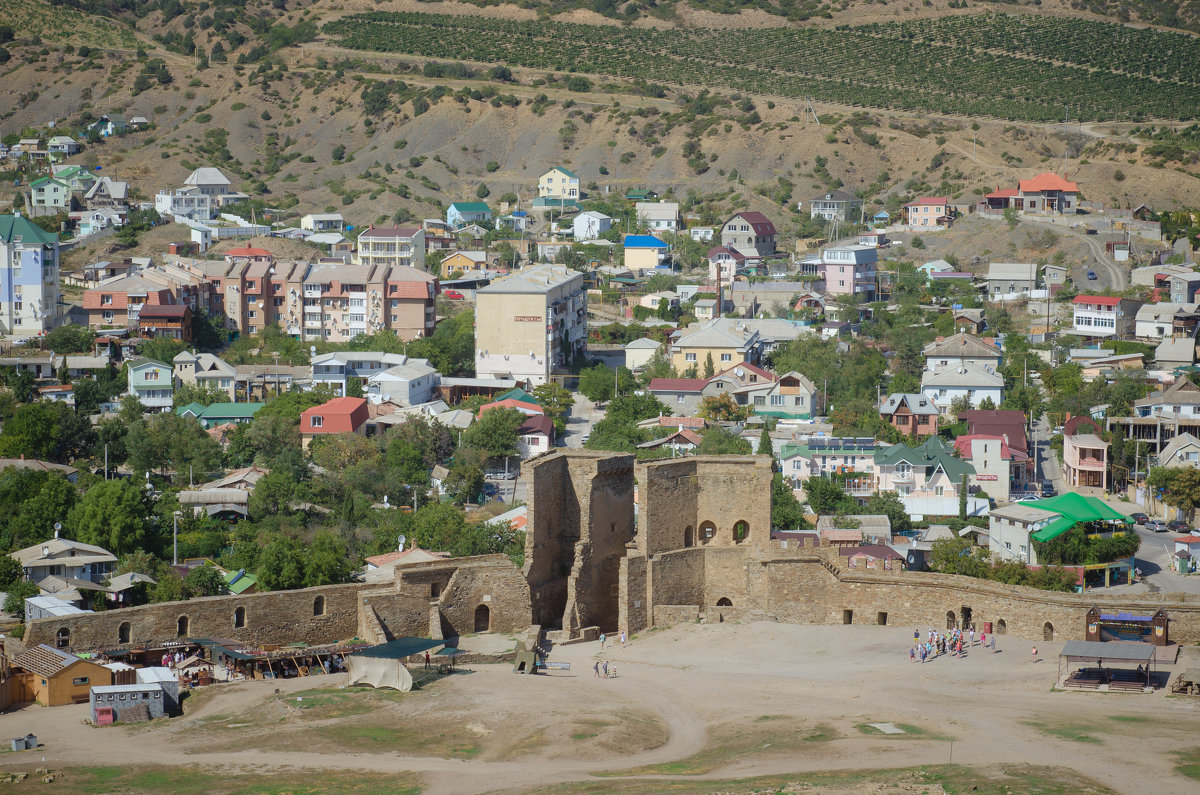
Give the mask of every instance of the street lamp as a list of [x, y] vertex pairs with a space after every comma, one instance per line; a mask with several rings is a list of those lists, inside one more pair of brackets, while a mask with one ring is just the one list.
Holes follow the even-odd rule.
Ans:
[[181, 511], [177, 510], [173, 512], [173, 565], [178, 565], [177, 552], [177, 541], [178, 519], [182, 514]]

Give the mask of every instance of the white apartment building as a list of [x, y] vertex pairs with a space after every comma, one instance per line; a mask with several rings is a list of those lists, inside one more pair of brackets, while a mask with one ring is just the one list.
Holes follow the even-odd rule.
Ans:
[[480, 378], [498, 378], [529, 379], [534, 386], [546, 383], [553, 372], [587, 347], [587, 300], [583, 273], [559, 266], [542, 265], [503, 277], [476, 291], [475, 375]]
[[635, 207], [636, 218], [652, 232], [665, 231], [677, 231], [680, 224], [679, 204], [675, 202], [636, 202]]
[[329, 384], [339, 396], [346, 396], [347, 382], [354, 377], [363, 382], [364, 393], [372, 403], [388, 401], [411, 405], [428, 401], [437, 382], [437, 371], [424, 359], [417, 359], [398, 354], [375, 351], [340, 351], [317, 356], [312, 359], [312, 385]]
[[419, 227], [404, 228], [400, 227], [379, 227], [369, 226], [358, 237], [358, 248], [355, 254], [355, 264], [370, 266], [389, 266], [400, 265], [424, 270], [425, 246], [424, 230]]
[[161, 216], [168, 217], [176, 216], [198, 220], [212, 220], [216, 215], [215, 209], [217, 205], [215, 198], [195, 187], [186, 187], [160, 191], [155, 194], [155, 209]]
[[42, 229], [27, 218], [19, 215], [0, 215], [0, 330], [3, 334], [30, 335], [53, 328], [57, 322], [59, 310], [59, 245], [57, 236]]

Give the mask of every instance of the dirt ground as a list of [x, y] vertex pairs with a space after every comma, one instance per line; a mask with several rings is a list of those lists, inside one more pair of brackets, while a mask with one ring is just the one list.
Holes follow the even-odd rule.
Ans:
[[[966, 659], [945, 658], [914, 665], [908, 657], [913, 628], [799, 626], [765, 623], [689, 625], [645, 633], [602, 653], [597, 642], [555, 648], [550, 658], [572, 668], [539, 676], [513, 675], [506, 665], [480, 665], [409, 694], [344, 687], [345, 675], [215, 685], [189, 698], [185, 716], [148, 725], [95, 729], [85, 726], [86, 706], [18, 709], [0, 717], [6, 737], [33, 731], [44, 745], [35, 751], [0, 754], [0, 774], [44, 766], [67, 771], [59, 791], [137, 790], [119, 771], [140, 771], [140, 776], [198, 775], [212, 791], [261, 791], [229, 787], [242, 775], [296, 775], [318, 790], [361, 775], [359, 791], [380, 791], [365, 782], [393, 774], [429, 793], [564, 791], [750, 791], [767, 781], [773, 789], [824, 782], [821, 791], [959, 791], [958, 784], [984, 784], [982, 791], [1025, 791], [1032, 781], [1045, 791], [1145, 792], [1147, 781], [1161, 794], [1195, 792], [1200, 700], [1155, 695], [1055, 692], [1059, 643], [1038, 644], [1042, 661], [1033, 662], [1029, 642], [1001, 637], [996, 655], [976, 647]], [[613, 679], [595, 677], [595, 661], [608, 660]], [[869, 725], [884, 721], [902, 731], [889, 735]], [[1176, 668], [1197, 664], [1185, 655]]]

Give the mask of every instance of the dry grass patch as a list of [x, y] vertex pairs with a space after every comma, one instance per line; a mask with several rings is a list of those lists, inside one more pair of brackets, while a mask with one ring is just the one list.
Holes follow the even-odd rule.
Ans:
[[31, 775], [22, 782], [6, 787], [7, 792], [52, 792], [63, 795], [121, 792], [126, 793], [168, 792], [177, 795], [318, 795], [322, 793], [385, 793], [389, 795], [416, 795], [421, 792], [421, 779], [415, 774], [408, 772], [380, 774], [357, 771], [291, 770], [268, 774], [238, 773], [218, 774], [197, 768], [157, 766], [135, 766], [131, 767], [86, 767], [63, 770], [51, 785], [43, 784], [40, 776]]

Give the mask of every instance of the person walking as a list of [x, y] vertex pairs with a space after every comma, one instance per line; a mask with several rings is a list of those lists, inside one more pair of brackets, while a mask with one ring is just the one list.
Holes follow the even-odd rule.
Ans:
[[600, 638], [601, 650], [604, 650], [606, 642], [606, 634], [601, 633]]
[[424, 657], [424, 667], [427, 671], [430, 667], [430, 656], [428, 651], [426, 651]]
[[600, 662], [597, 660], [594, 665], [594, 670], [596, 678], [600, 678]]
[[914, 644], [918, 644], [920, 641], [920, 633], [919, 629], [914, 629]]
[[603, 670], [604, 678], [609, 678], [609, 666], [608, 661], [604, 661], [602, 666]]
[[622, 647], [625, 647], [627, 639], [627, 635], [626, 631], [622, 630], [620, 634], [620, 642]]
[[994, 633], [990, 641], [991, 647], [991, 651], [994, 655], [996, 652], [996, 638]]
[[1032, 646], [1032, 660], [1035, 664], [1038, 660], [1038, 651], [1036, 646]]

